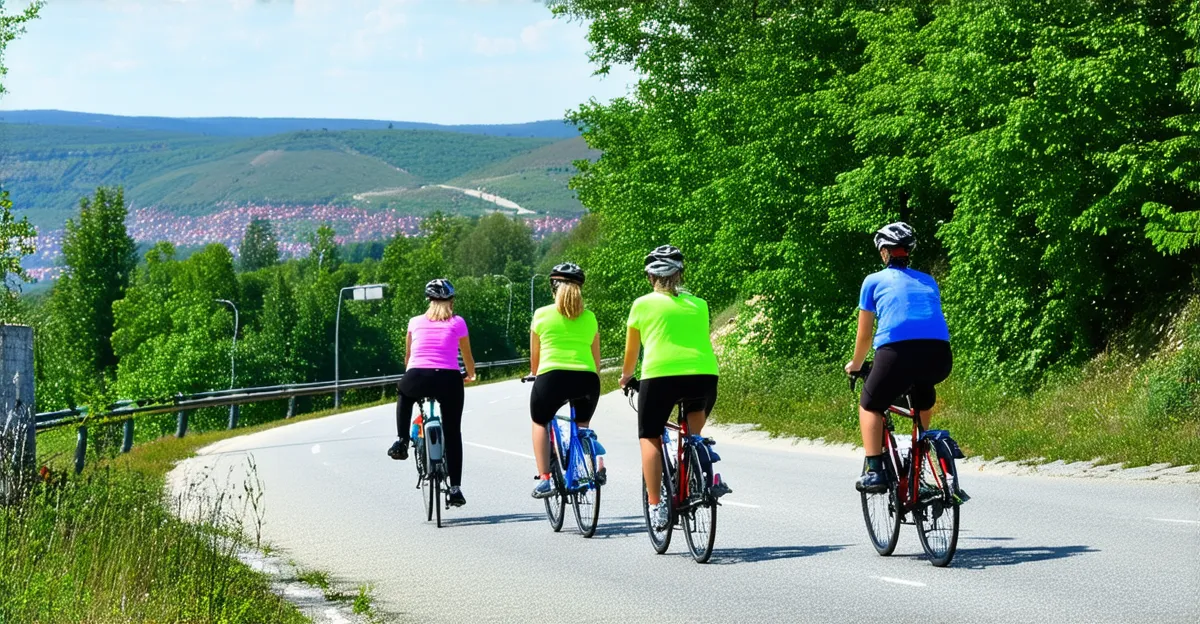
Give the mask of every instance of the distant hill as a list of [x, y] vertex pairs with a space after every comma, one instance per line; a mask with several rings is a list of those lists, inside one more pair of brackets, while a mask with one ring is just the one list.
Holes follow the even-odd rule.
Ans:
[[164, 214], [204, 215], [238, 205], [338, 205], [372, 210], [389, 209], [416, 216], [438, 210], [472, 215], [497, 206], [449, 187], [471, 190], [480, 188], [542, 215], [569, 216], [584, 210], [567, 186], [576, 159], [597, 157], [580, 138], [519, 137], [430, 130], [380, 130], [302, 131], [255, 137], [206, 135], [169, 131], [0, 123], [0, 185], [10, 192], [15, 205], [41, 228], [56, 229], [74, 212], [80, 198], [89, 195], [97, 185], [123, 185], [129, 202], [136, 208], [153, 208]]
[[206, 136], [243, 137], [265, 136], [307, 130], [311, 131], [378, 130], [388, 129], [409, 130], [429, 130], [508, 137], [569, 138], [579, 136], [574, 126], [562, 120], [546, 120], [515, 124], [442, 125], [416, 122], [348, 119], [269, 118], [220, 117], [206, 118], [132, 117], [53, 110], [0, 111], [0, 122], [16, 124], [71, 126], [92, 128], [155, 131], [201, 135]]

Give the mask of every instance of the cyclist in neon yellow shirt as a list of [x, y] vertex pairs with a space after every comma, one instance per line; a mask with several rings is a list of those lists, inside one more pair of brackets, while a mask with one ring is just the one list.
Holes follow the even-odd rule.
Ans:
[[[554, 494], [550, 471], [550, 446], [546, 427], [559, 409], [569, 402], [575, 409], [577, 424], [582, 431], [588, 429], [600, 396], [599, 362], [600, 358], [600, 344], [597, 319], [591, 311], [584, 308], [581, 292], [585, 277], [581, 267], [571, 263], [563, 263], [554, 267], [549, 275], [556, 303], [538, 309], [533, 316], [530, 335], [531, 375], [536, 376], [530, 398], [533, 447], [540, 479], [531, 496], [544, 499]], [[605, 480], [605, 470], [601, 459], [596, 478], [602, 485]], [[595, 442], [597, 454], [603, 454], [603, 449]]]
[[[678, 248], [664, 244], [645, 257], [645, 272], [654, 291], [634, 301], [627, 322], [627, 338], [620, 386], [625, 387], [633, 377], [640, 349], [645, 348], [638, 399], [638, 423], [643, 472], [651, 514], [656, 530], [664, 529], [669, 519], [669, 502], [660, 500], [662, 472], [661, 457], [662, 434], [675, 406], [683, 399], [690, 433], [699, 435], [717, 400], [718, 366], [710, 335], [710, 317], [707, 302], [682, 289], [683, 255]], [[713, 487], [713, 493], [719, 496], [731, 492], [727, 484], [719, 480]]]

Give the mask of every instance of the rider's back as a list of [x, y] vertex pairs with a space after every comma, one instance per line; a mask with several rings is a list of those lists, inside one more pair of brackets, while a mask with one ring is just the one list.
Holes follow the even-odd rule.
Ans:
[[432, 321], [424, 315], [411, 317], [408, 326], [408, 331], [412, 336], [411, 355], [408, 362], [408, 369], [458, 369], [458, 357], [459, 339], [468, 336], [467, 325], [462, 317], [456, 315], [444, 321]]
[[684, 291], [675, 296], [656, 291], [634, 300], [626, 326], [639, 330], [644, 348], [642, 375], [646, 379], [671, 376], [692, 375], [718, 375], [718, 367], [710, 336], [708, 305], [706, 301]]
[[596, 317], [590, 310], [584, 309], [576, 319], [570, 319], [558, 311], [557, 306], [552, 304], [538, 309], [534, 315], [531, 327], [532, 331], [538, 335], [540, 342], [540, 351], [539, 374], [556, 370], [567, 370], [597, 372], [591, 350], [598, 328]]
[[940, 298], [940, 289], [932, 276], [913, 269], [891, 266], [867, 276], [862, 285], [859, 308], [877, 315], [877, 325], [873, 346], [877, 348], [883, 345], [901, 341], [927, 339], [949, 341], [949, 332], [943, 313]]

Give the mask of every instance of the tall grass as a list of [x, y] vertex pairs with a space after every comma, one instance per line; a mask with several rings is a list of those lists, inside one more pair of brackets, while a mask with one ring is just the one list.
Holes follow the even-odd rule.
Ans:
[[[1088, 460], [1126, 463], [1132, 466], [1159, 463], [1200, 465], [1200, 299], [1194, 299], [1181, 311], [1157, 351], [1149, 359], [1115, 353], [1104, 353], [1083, 367], [1059, 371], [1033, 393], [1010, 392], [995, 386], [969, 382], [955, 375], [938, 387], [939, 402], [932, 426], [949, 429], [968, 453], [986, 458]], [[745, 352], [727, 348], [722, 363], [720, 394], [715, 416], [721, 423], [757, 423], [772, 434], [824, 439], [831, 442], [861, 443], [856, 410], [857, 394], [852, 394], [839, 364], [802, 362], [773, 363], [745, 356]]]

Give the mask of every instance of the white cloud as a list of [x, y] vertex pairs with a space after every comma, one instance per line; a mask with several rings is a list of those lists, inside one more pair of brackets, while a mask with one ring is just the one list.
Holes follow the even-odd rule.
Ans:
[[520, 38], [522, 45], [528, 49], [538, 51], [544, 50], [548, 47], [550, 37], [558, 27], [560, 23], [552, 19], [546, 19], [525, 27], [521, 30]]
[[519, 45], [515, 39], [504, 37], [488, 37], [480, 35], [476, 35], [474, 48], [475, 52], [484, 56], [497, 56], [510, 55], [516, 53]]

